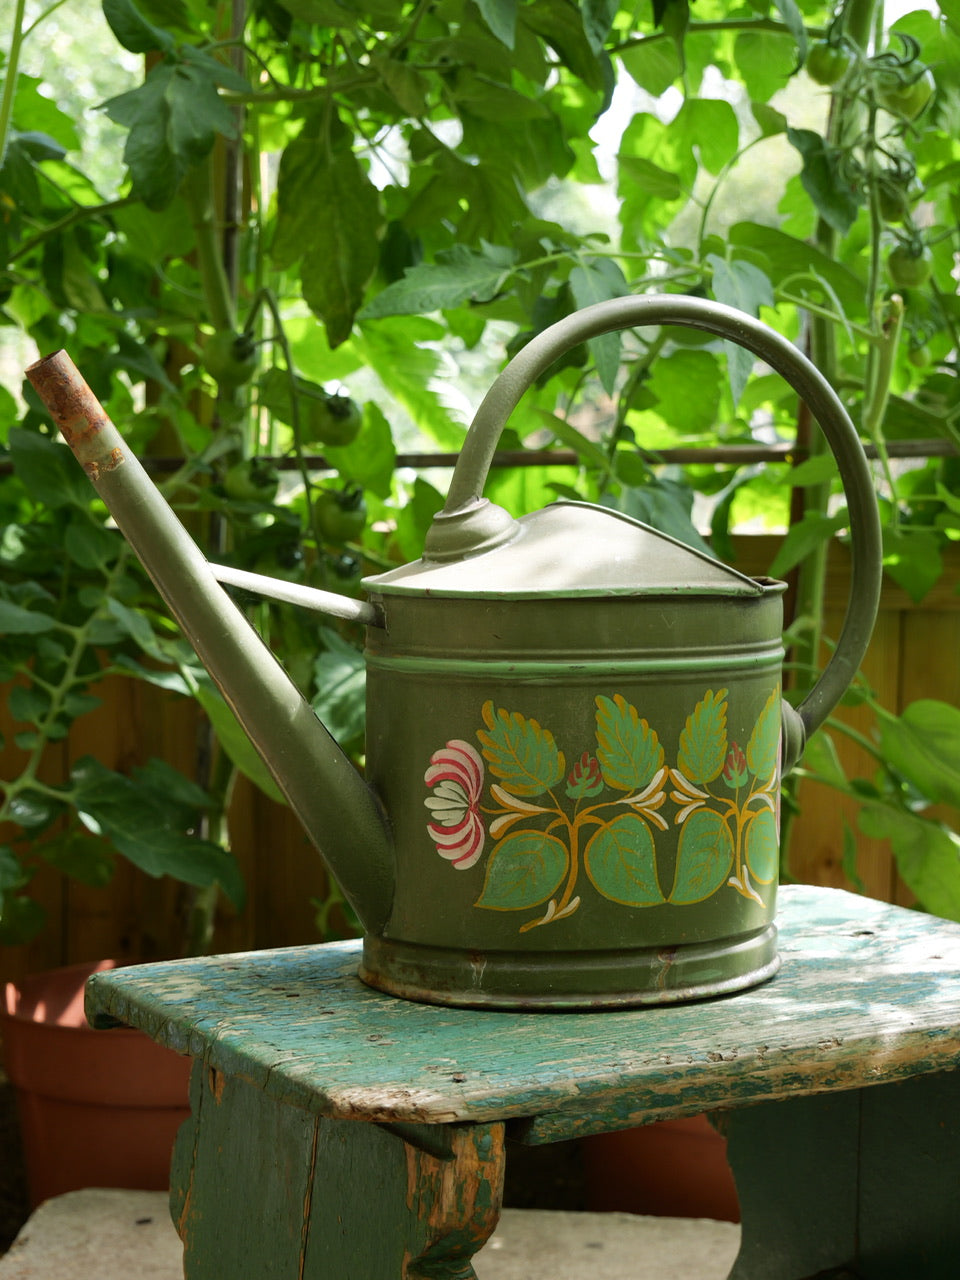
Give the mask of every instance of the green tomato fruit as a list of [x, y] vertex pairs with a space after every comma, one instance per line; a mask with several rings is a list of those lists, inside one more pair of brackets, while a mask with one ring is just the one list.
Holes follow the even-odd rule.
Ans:
[[878, 104], [889, 113], [911, 121], [919, 116], [929, 102], [936, 87], [932, 71], [926, 66], [919, 75], [903, 78], [895, 71], [885, 70], [879, 72], [876, 83], [876, 95]]
[[248, 383], [256, 371], [256, 349], [252, 338], [247, 333], [235, 333], [228, 331], [219, 331], [206, 341], [203, 351], [203, 361], [205, 369], [221, 387], [234, 388]]
[[898, 244], [891, 251], [887, 259], [887, 270], [892, 283], [899, 288], [909, 289], [921, 287], [929, 278], [931, 270], [931, 262], [929, 252], [924, 249], [917, 250], [905, 244]]
[[911, 366], [918, 369], [928, 368], [931, 363], [932, 359], [929, 349], [926, 345], [918, 345], [909, 347], [907, 354], [907, 359]]
[[809, 77], [816, 83], [823, 86], [832, 86], [842, 80], [850, 68], [852, 60], [850, 52], [841, 45], [830, 44], [826, 39], [814, 43], [808, 53], [805, 65]]
[[306, 437], [311, 441], [331, 446], [342, 446], [350, 444], [358, 435], [362, 422], [361, 410], [351, 398], [340, 394], [324, 398], [309, 400], [304, 427]]
[[253, 458], [239, 461], [229, 468], [223, 479], [223, 488], [228, 497], [237, 501], [252, 502], [270, 504], [276, 496], [279, 483], [279, 476], [276, 468], [261, 459]]
[[255, 572], [295, 582], [302, 580], [304, 575], [304, 556], [298, 542], [283, 542], [257, 556], [253, 566]]
[[314, 532], [320, 542], [330, 545], [339, 545], [359, 538], [365, 526], [367, 512], [361, 489], [357, 488], [346, 491], [323, 490], [315, 497], [312, 504]]

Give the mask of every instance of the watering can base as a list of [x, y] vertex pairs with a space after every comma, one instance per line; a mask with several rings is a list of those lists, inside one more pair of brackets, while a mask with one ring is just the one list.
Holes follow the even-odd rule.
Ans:
[[605, 951], [520, 953], [447, 949], [370, 936], [365, 937], [359, 977], [365, 984], [387, 993], [417, 1002], [474, 1008], [537, 1011], [622, 1009], [628, 1007], [692, 1001], [731, 994], [764, 983], [780, 970], [776, 926], [771, 923], [751, 934], [667, 947], [632, 948]]

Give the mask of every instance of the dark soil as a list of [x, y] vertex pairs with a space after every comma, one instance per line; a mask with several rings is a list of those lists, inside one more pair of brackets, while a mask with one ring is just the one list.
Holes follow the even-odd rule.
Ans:
[[0, 1072], [0, 1254], [6, 1252], [28, 1215], [26, 1183], [13, 1088]]

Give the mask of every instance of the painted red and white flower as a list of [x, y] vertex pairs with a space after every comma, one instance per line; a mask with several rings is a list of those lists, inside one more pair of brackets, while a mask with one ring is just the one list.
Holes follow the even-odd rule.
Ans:
[[452, 740], [433, 754], [423, 779], [433, 792], [424, 802], [431, 814], [427, 829], [441, 856], [449, 861], [458, 869], [466, 869], [474, 865], [482, 853], [486, 834], [479, 808], [484, 779], [484, 764], [478, 752], [466, 741]]

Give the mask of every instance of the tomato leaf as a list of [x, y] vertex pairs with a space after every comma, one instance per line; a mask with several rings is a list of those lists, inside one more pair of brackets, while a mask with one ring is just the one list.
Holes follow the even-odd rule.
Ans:
[[[629, 288], [619, 267], [611, 259], [598, 259], [574, 267], [570, 274], [569, 283], [578, 308], [629, 294]], [[588, 345], [594, 360], [598, 375], [605, 390], [613, 395], [620, 366], [621, 334], [617, 331], [588, 339]]]
[[880, 710], [878, 717], [879, 721], [881, 750], [886, 762], [906, 778], [931, 802], [941, 802], [960, 807], [960, 710], [945, 702], [931, 699], [916, 701], [908, 705], [899, 717]]
[[403, 278], [389, 285], [366, 305], [361, 313], [362, 320], [406, 314], [425, 314], [489, 301], [501, 291], [513, 272], [514, 253], [487, 246], [481, 253], [461, 244], [437, 254], [436, 262], [420, 264], [407, 270]]
[[960, 921], [960, 836], [941, 824], [902, 810], [877, 804], [867, 804], [859, 811], [858, 824], [862, 833], [873, 838], [889, 840], [902, 879], [927, 911], [951, 920]]
[[[708, 255], [706, 261], [712, 272], [712, 288], [717, 301], [733, 307], [755, 317], [759, 316], [759, 306], [774, 307], [774, 297], [771, 282], [765, 273], [755, 264], [741, 259], [725, 260], [716, 255]], [[754, 354], [738, 343], [725, 340], [723, 344], [727, 362], [728, 377], [734, 408], [738, 406], [744, 388], [753, 368], [755, 360]]]
[[151, 70], [142, 85], [103, 104], [103, 108], [111, 120], [128, 128], [129, 133], [124, 150], [124, 160], [130, 173], [131, 193], [151, 209], [162, 209], [171, 202], [187, 170], [208, 154], [218, 133], [231, 139], [236, 134], [236, 121], [233, 113], [217, 92], [216, 81], [207, 65], [194, 61], [186, 63], [161, 62]]
[[102, 0], [102, 9], [105, 17], [118, 42], [126, 49], [135, 53], [146, 53], [159, 50], [168, 51], [174, 47], [175, 42], [170, 34], [148, 22], [131, 0]]
[[325, 323], [329, 346], [333, 349], [348, 338], [368, 284], [379, 262], [378, 241], [383, 224], [378, 193], [354, 154], [343, 126], [335, 130], [332, 141], [317, 136], [318, 125], [314, 120], [285, 150], [281, 160], [277, 196], [277, 228], [272, 251], [277, 266], [290, 267], [299, 261], [304, 297], [313, 312]]

